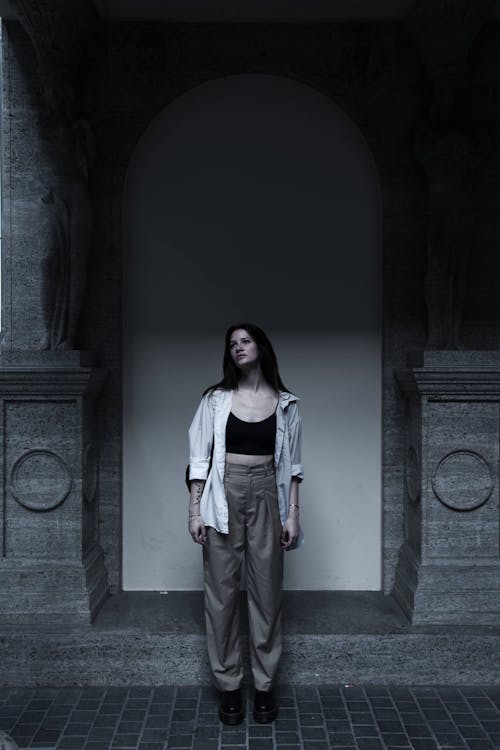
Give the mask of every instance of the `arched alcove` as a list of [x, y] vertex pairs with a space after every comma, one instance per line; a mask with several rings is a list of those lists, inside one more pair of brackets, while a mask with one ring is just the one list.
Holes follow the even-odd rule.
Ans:
[[203, 389], [220, 378], [224, 331], [231, 322], [248, 319], [262, 326], [273, 340], [285, 384], [302, 398], [304, 481], [301, 490], [305, 547], [287, 555], [285, 586], [292, 589], [380, 589], [381, 579], [381, 317], [380, 188], [369, 149], [356, 127], [331, 100], [309, 87], [283, 77], [267, 75], [236, 75], [207, 82], [181, 95], [155, 118], [136, 148], [128, 171], [124, 204], [124, 316], [123, 549], [125, 589], [197, 589], [202, 587], [200, 551], [187, 536], [184, 473], [187, 457], [187, 429]]

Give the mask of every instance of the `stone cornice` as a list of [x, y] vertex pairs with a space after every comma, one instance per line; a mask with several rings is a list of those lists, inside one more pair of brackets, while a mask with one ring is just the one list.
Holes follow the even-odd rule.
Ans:
[[104, 368], [56, 368], [12, 367], [0, 368], [0, 398], [10, 397], [31, 398], [35, 396], [64, 398], [87, 395], [97, 395], [101, 389], [109, 372]]
[[440, 398], [453, 398], [459, 396], [469, 398], [478, 397], [482, 400], [491, 398], [495, 400], [500, 399], [500, 368], [497, 364], [490, 367], [485, 366], [476, 368], [468, 367], [436, 367], [401, 369], [395, 370], [395, 376], [403, 393], [409, 394], [418, 392], [422, 395]]

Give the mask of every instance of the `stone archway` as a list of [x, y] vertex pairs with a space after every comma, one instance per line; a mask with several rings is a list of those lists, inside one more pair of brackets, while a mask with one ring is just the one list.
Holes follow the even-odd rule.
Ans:
[[221, 340], [225, 329], [233, 320], [256, 319], [275, 340], [285, 381], [302, 396], [306, 433], [305, 448], [309, 479], [303, 486], [303, 524], [310, 541], [298, 555], [288, 557], [286, 587], [296, 589], [381, 589], [381, 489], [379, 457], [381, 450], [381, 305], [380, 200], [378, 178], [369, 149], [357, 128], [333, 102], [308, 86], [283, 77], [245, 74], [213, 80], [186, 92], [158, 115], [144, 134], [131, 160], [124, 206], [126, 247], [124, 317], [124, 453], [125, 589], [201, 589], [201, 568], [183, 531], [185, 515], [182, 467], [186, 460], [185, 434], [196, 399], [207, 384], [218, 379]]
[[[96, 359], [82, 354], [80, 350], [94, 350], [109, 374], [97, 409], [87, 409], [86, 416], [97, 414], [95, 433], [99, 435], [99, 479], [89, 528], [94, 538], [99, 533], [113, 592], [120, 591], [122, 422], [121, 345], [122, 193], [125, 176], [134, 147], [152, 118], [183, 92], [210, 79], [240, 73], [284, 75], [317, 88], [342, 106], [359, 126], [371, 148], [381, 176], [383, 199], [384, 305], [383, 452], [383, 588], [387, 594], [393, 587], [399, 551], [406, 537], [412, 543], [421, 536], [421, 507], [416, 501], [415, 484], [426, 479], [416, 451], [405, 451], [406, 414], [393, 371], [405, 367], [407, 351], [426, 347], [424, 283], [427, 230], [425, 210], [428, 188], [445, 187], [446, 200], [433, 206], [445, 225], [458, 206], [455, 180], [449, 183], [447, 148], [456, 142], [446, 134], [441, 144], [430, 128], [428, 146], [420, 152], [427, 176], [416, 163], [413, 136], [414, 121], [431, 116], [446, 126], [450, 112], [439, 107], [426, 108], [430, 83], [441, 102], [458, 105], [461, 117], [476, 110], [468, 107], [469, 93], [462, 88], [467, 54], [486, 17], [487, 3], [465, 2], [475, 22], [453, 5], [420, 0], [413, 16], [413, 31], [421, 58], [400, 24], [209, 24], [121, 25], [102, 28], [85, 68], [74, 63], [80, 44], [69, 45], [63, 21], [43, 27], [48, 13], [57, 13], [57, 0], [46, 0], [39, 14], [26, 13], [30, 2], [17, 2], [29, 39], [18, 24], [10, 23], [5, 36], [5, 98], [7, 127], [5, 157], [7, 230], [2, 252], [5, 280], [2, 373], [6, 408], [20, 414], [19, 383], [23, 377], [46, 404], [61, 385], [61, 366], [70, 371], [59, 396], [73, 390], [72, 379], [82, 387]], [[32, 166], [48, 156], [35, 125], [42, 102], [38, 85], [40, 65], [50, 84], [62, 80], [72, 88], [76, 71], [84, 69], [79, 102], [97, 139], [99, 160], [92, 176], [91, 190], [95, 213], [95, 238], [89, 253], [92, 287], [83, 309], [77, 349], [62, 356], [53, 350], [40, 354], [40, 277], [36, 245], [44, 239], [34, 232], [33, 205], [40, 207], [41, 182], [33, 179]], [[465, 328], [468, 349], [493, 350], [498, 344], [498, 326], [488, 302], [480, 319], [471, 316]], [[476, 100], [486, 117], [494, 114], [485, 95], [488, 63], [475, 59]], [[497, 261], [483, 233], [476, 262], [488, 280]], [[411, 611], [412, 586], [419, 562], [409, 553], [400, 568]], [[454, 385], [455, 375], [438, 355], [413, 359], [416, 371], [423, 362], [432, 381], [435, 368], [443, 368]], [[24, 527], [16, 554], [28, 571], [35, 567]], [[477, 526], [497, 541], [499, 520], [493, 503], [488, 499], [490, 518]], [[481, 205], [483, 227], [493, 236], [497, 218], [488, 200]], [[29, 422], [7, 425], [5, 441], [15, 444], [16, 434], [29, 435]], [[84, 452], [77, 440], [74, 468], [78, 487], [83, 480]], [[487, 352], [479, 364], [480, 379], [496, 371], [495, 359]], [[477, 274], [470, 304], [492, 294]], [[405, 374], [400, 379], [412, 394], [426, 385]], [[420, 440], [418, 405], [413, 404], [412, 440]], [[448, 43], [460, 38], [462, 45], [441, 46], [442, 31], [452, 28], [458, 33], [444, 35]], [[475, 447], [467, 444], [443, 447], [461, 455]], [[15, 501], [7, 483], [2, 508]], [[496, 31], [487, 31], [492, 61]], [[451, 601], [451, 613], [461, 621], [462, 611]], [[498, 566], [498, 550], [490, 555], [493, 572]], [[61, 93], [66, 87], [47, 87], [45, 94]], [[467, 516], [455, 514], [455, 521], [474, 518], [475, 509]], [[52, 43], [62, 32], [65, 44]], [[446, 274], [439, 274], [438, 285], [447, 282]], [[5, 511], [2, 519], [4, 530], [9, 518]], [[11, 561], [4, 555], [5, 571]], [[478, 390], [472, 398], [485, 398]]]

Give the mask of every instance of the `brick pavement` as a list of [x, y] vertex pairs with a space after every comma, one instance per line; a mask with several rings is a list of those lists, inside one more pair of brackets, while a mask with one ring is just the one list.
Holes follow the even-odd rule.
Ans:
[[20, 748], [56, 748], [60, 750], [271, 750], [378, 750], [404, 748], [411, 750], [500, 750], [500, 687], [393, 687], [328, 685], [324, 686], [284, 686], [279, 689], [280, 713], [273, 725], [257, 725], [252, 720], [252, 694], [247, 690], [247, 716], [242, 726], [226, 727], [219, 722], [217, 715], [217, 693], [210, 687], [118, 687], [0, 689], [0, 727], [16, 740]]

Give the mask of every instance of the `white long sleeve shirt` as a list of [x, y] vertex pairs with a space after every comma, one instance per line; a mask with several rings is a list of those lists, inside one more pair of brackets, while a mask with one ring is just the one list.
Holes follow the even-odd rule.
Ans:
[[[228, 533], [228, 506], [224, 486], [225, 457], [226, 453], [225, 437], [227, 420], [231, 410], [233, 394], [232, 390], [217, 389], [202, 398], [189, 429], [189, 479], [206, 480], [201, 499], [200, 512], [206, 525], [211, 526], [221, 533]], [[286, 391], [280, 392], [276, 414], [276, 437], [274, 457], [278, 500], [281, 522], [284, 524], [288, 514], [292, 476], [302, 482], [303, 474], [301, 459], [301, 420], [298, 407], [298, 397]], [[212, 468], [208, 470], [213, 447]]]

